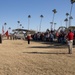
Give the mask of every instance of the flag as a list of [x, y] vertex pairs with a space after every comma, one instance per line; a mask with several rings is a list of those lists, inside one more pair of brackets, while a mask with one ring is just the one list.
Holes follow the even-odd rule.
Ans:
[[2, 26], [2, 36], [4, 33], [4, 26]]
[[10, 36], [8, 34], [8, 29], [5, 34], [6, 36]]

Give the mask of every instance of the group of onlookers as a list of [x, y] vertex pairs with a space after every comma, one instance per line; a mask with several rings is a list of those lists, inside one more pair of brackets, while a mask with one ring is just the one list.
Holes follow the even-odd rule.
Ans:
[[54, 33], [53, 32], [49, 32], [41, 33], [37, 32], [39, 33], [34, 33], [36, 34], [32, 35], [33, 40], [38, 41], [49, 41], [53, 42], [54, 38]]
[[[58, 32], [50, 31], [52, 32], [48, 32], [40, 33], [41, 32], [36, 33], [33, 35], [31, 35], [32, 39], [36, 41], [47, 41], [52, 42], [57, 41], [58, 43], [62, 43], [63, 44], [67, 42], [67, 38], [66, 40], [67, 37], [66, 37], [68, 33], [67, 33], [63, 31]], [[74, 34], [74, 38], [75, 40], [75, 36]], [[75, 35], [75, 32], [73, 32], [74, 33]]]
[[33, 40], [38, 41], [45, 41], [54, 42], [56, 40], [60, 43], [64, 43], [65, 41], [65, 33], [64, 32], [60, 33], [56, 33], [52, 31], [51, 32], [39, 33], [40, 32], [33, 34], [35, 35], [32, 35]]
[[68, 32], [63, 31], [57, 32], [50, 31], [52, 32], [39, 33], [39, 32], [31, 36], [33, 40], [38, 41], [45, 41], [54, 42], [55, 40], [59, 43], [65, 44], [68, 43], [69, 54], [73, 53], [72, 52], [73, 42], [75, 39], [75, 31], [71, 31], [71, 30], [72, 29], [68, 30]]

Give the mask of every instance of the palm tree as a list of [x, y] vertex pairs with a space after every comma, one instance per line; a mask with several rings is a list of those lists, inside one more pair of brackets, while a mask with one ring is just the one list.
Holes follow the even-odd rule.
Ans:
[[71, 0], [71, 6], [70, 13], [69, 17], [70, 15], [69, 20], [69, 27], [70, 25], [70, 20], [72, 19], [70, 19], [72, 12], [73, 4], [75, 1], [75, 0]]
[[5, 31], [6, 31], [6, 27], [7, 23], [6, 22], [4, 23], [5, 27]]
[[10, 30], [11, 28], [12, 27], [7, 28]]
[[71, 4], [73, 4], [75, 1], [75, 0], [71, 0]]
[[20, 24], [20, 29], [22, 26], [22, 24]]
[[20, 23], [20, 21], [16, 21], [19, 23]]
[[[68, 20], [69, 13], [66, 13], [66, 16]], [[67, 22], [68, 24], [68, 21]], [[67, 27], [68, 27], [68, 26], [67, 25]]]
[[9, 35], [10, 33], [11, 27], [7, 28], [9, 29]]
[[67, 24], [68, 20], [67, 17], [64, 21], [66, 22], [66, 27], [67, 29]]
[[31, 15], [28, 15], [28, 31], [29, 29], [30, 21]]
[[54, 29], [55, 31], [55, 27], [57, 23], [54, 23]]
[[24, 28], [23, 25], [22, 28]]
[[70, 25], [71, 27], [71, 21], [73, 18], [71, 15], [69, 18], [70, 23], [69, 21]]
[[48, 29], [45, 31], [49, 33], [49, 29]]
[[42, 18], [45, 16], [41, 15], [40, 16], [41, 19], [40, 22], [39, 33], [41, 30], [41, 28]]
[[20, 21], [17, 21], [18, 24], [17, 29], [19, 27], [20, 23]]
[[67, 18], [69, 15], [69, 13], [66, 13]]
[[54, 9], [53, 11], [52, 9], [53, 15], [53, 16], [52, 23], [53, 21], [52, 27], [54, 23], [54, 18], [56, 13], [57, 13], [56, 9]]

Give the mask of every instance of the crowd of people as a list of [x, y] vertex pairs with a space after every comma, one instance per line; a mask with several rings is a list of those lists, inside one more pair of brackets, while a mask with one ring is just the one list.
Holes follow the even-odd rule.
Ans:
[[[38, 32], [32, 35], [31, 36], [34, 41], [42, 41], [53, 42], [57, 41], [58, 43], [62, 43], [63, 44], [67, 43], [67, 37], [68, 33], [64, 31], [61, 30], [60, 32], [56, 32], [52, 31], [44, 32], [42, 33]], [[75, 38], [75, 31], [73, 31], [74, 35], [74, 40]]]
[[[42, 41], [53, 42], [57, 41], [59, 43], [66, 44], [67, 43], [68, 44], [68, 48], [69, 52], [67, 53], [72, 54], [73, 42], [74, 41], [75, 43], [75, 31], [69, 30], [67, 31], [69, 32], [63, 31], [61, 30], [60, 32], [56, 32], [52, 31], [41, 33], [40, 32], [36, 33], [33, 35], [31, 35], [32, 39], [35, 41]], [[28, 44], [30, 44], [30, 39], [28, 39]]]

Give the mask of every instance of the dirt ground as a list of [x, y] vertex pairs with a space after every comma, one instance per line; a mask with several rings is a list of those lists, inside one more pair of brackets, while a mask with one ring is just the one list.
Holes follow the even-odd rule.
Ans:
[[68, 49], [66, 45], [62, 46], [61, 44], [52, 44], [44, 42], [30, 42], [32, 43], [28, 45], [27, 42], [28, 41], [20, 40], [4, 40], [3, 40], [1, 45], [0, 43], [0, 75], [75, 75], [75, 48], [73, 48], [73, 54], [68, 54]]

